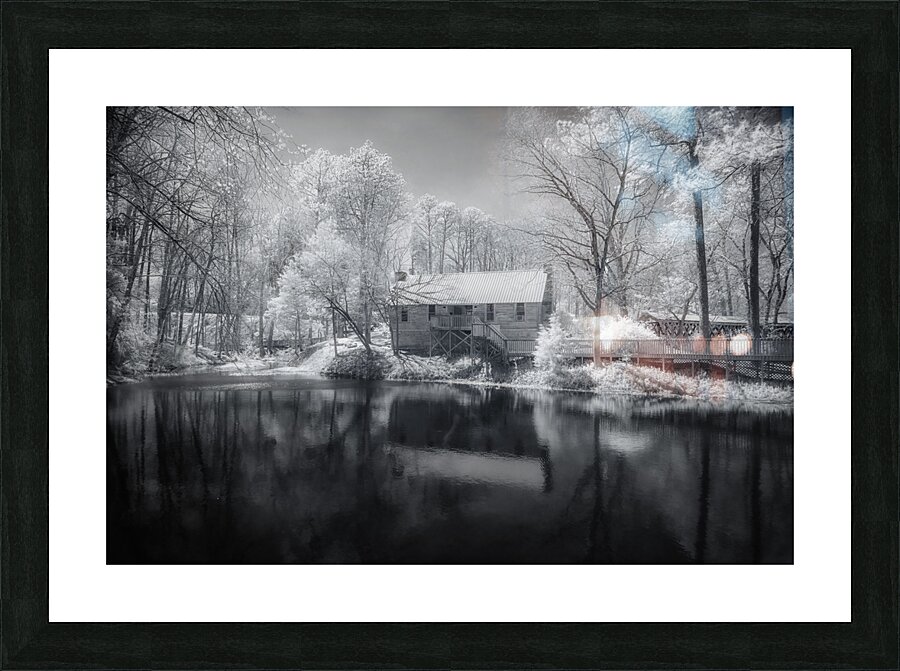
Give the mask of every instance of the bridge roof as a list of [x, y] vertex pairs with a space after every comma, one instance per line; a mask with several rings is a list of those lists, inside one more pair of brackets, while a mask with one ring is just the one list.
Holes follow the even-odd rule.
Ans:
[[498, 271], [413, 275], [395, 285], [401, 296], [399, 303], [404, 304], [448, 304], [452, 305], [469, 304], [529, 302], [542, 302], [547, 280], [547, 273], [539, 268], [530, 270]]
[[[685, 323], [700, 323], [700, 315], [693, 313], [688, 313], [682, 321], [678, 316], [668, 313], [650, 311], [646, 311], [640, 314], [640, 319], [646, 321], [681, 321]], [[747, 321], [744, 317], [709, 314], [710, 323], [715, 324], [743, 325], [747, 325]], [[792, 323], [792, 320], [780, 320], [779, 324], [787, 325]]]

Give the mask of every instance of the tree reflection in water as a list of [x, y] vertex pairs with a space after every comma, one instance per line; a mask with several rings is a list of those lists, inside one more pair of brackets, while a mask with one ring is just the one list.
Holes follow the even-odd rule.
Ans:
[[107, 549], [109, 563], [791, 563], [793, 554], [793, 418], [790, 409], [740, 409], [690, 402], [616, 398], [447, 385], [269, 378], [175, 378], [108, 389]]

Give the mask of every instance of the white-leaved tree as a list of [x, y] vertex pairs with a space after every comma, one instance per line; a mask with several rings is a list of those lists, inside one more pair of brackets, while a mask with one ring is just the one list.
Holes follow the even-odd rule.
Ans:
[[553, 313], [550, 317], [548, 324], [540, 329], [535, 346], [534, 364], [540, 370], [551, 373], [557, 373], [563, 366], [562, 350], [566, 337], [562, 327], [560, 318], [557, 313]]
[[[723, 312], [734, 313], [740, 294], [745, 304], [748, 323], [754, 336], [760, 336], [762, 322], [776, 321], [791, 291], [793, 275], [791, 185], [789, 158], [792, 144], [792, 123], [782, 120], [780, 108], [720, 108], [647, 108], [640, 111], [647, 117], [651, 135], [666, 152], [659, 165], [672, 175], [671, 199], [667, 205], [674, 217], [690, 218], [694, 221], [695, 272], [701, 331], [707, 337], [710, 333], [710, 314], [714, 304]], [[759, 309], [761, 296], [765, 304], [764, 310]]]
[[411, 250], [414, 265], [421, 271], [427, 273], [432, 273], [435, 265], [436, 249], [437, 214], [435, 210], [438, 203], [437, 199], [431, 194], [425, 194], [417, 201], [412, 209], [412, 227]]
[[333, 234], [342, 241], [344, 251], [351, 257], [348, 266], [357, 296], [344, 296], [344, 304], [357, 306], [358, 315], [348, 310], [348, 317], [353, 317], [351, 327], [359, 337], [367, 352], [371, 352], [371, 329], [377, 312], [387, 312], [385, 306], [389, 303], [393, 272], [400, 269], [400, 261], [394, 253], [397, 239], [405, 234], [408, 198], [403, 177], [393, 169], [391, 158], [367, 142], [363, 146], [351, 150], [348, 155], [335, 158], [333, 169], [333, 179], [327, 197], [333, 219]]
[[355, 270], [356, 253], [338, 232], [331, 222], [323, 221], [309, 241], [306, 248], [287, 269], [289, 286], [297, 286], [298, 295], [304, 295], [320, 306], [330, 311], [332, 318], [332, 332], [336, 338], [337, 319], [341, 319], [359, 338], [368, 351], [371, 344], [365, 335], [358, 274]]
[[576, 111], [571, 119], [560, 120], [545, 110], [523, 110], [511, 117], [507, 131], [511, 167], [523, 190], [543, 198], [547, 206], [534, 232], [556, 266], [564, 270], [586, 305], [598, 316], [604, 311], [606, 302], [612, 299], [622, 310], [627, 308], [633, 279], [659, 260], [650, 253], [648, 239], [652, 234], [651, 224], [665, 184], [656, 179], [655, 165], [660, 151], [650, 143], [640, 117], [627, 108], [587, 108]]
[[298, 348], [305, 343], [309, 344], [320, 330], [332, 330], [327, 328], [331, 313], [319, 296], [309, 291], [307, 282], [297, 258], [293, 258], [285, 267], [277, 282], [278, 294], [269, 300], [266, 316], [272, 325], [273, 330], [277, 327], [280, 332], [289, 334], [294, 347]]

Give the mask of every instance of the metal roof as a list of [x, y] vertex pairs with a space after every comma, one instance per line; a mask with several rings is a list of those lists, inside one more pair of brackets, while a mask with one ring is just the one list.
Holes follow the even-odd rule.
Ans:
[[529, 270], [413, 275], [395, 285], [401, 294], [400, 304], [448, 304], [452, 305], [467, 304], [528, 302], [542, 302], [548, 274], [543, 269]]

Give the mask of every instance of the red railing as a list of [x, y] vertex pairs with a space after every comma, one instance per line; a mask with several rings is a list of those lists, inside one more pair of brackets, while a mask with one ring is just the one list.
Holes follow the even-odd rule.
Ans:
[[717, 336], [708, 339], [691, 337], [683, 338], [670, 338], [650, 340], [595, 339], [567, 339], [562, 348], [562, 355], [583, 358], [626, 358], [707, 359], [793, 361], [793, 339], [761, 339], [754, 341], [748, 336], [739, 335], [734, 337]]

